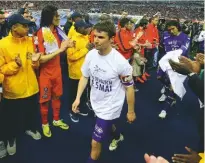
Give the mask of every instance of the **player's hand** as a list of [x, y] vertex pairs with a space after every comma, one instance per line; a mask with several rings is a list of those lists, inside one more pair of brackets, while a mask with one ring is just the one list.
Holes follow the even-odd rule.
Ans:
[[147, 154], [144, 155], [144, 156], [146, 163], [169, 163], [167, 160], [162, 157], [160, 157], [160, 156], [156, 158], [156, 157], [152, 155], [150, 156]]
[[32, 58], [32, 62], [36, 62], [40, 59], [41, 55], [41, 53], [33, 53], [32, 56], [31, 60]]
[[24, 2], [26, 3], [21, 7], [23, 8], [27, 8], [28, 6], [28, 2]]
[[173, 71], [175, 71], [180, 74], [185, 75], [187, 75], [191, 73], [192, 71], [192, 65], [188, 65], [183, 63], [179, 63], [174, 61], [170, 59], [169, 62], [170, 66], [172, 67]]
[[19, 53], [18, 56], [15, 57], [15, 61], [18, 66], [21, 67], [22, 65], [22, 63]]
[[128, 111], [127, 116], [128, 123], [131, 123], [135, 121], [136, 117], [136, 116], [135, 112], [129, 112]]
[[197, 53], [196, 58], [195, 56], [196, 61], [200, 63], [200, 65], [204, 65], [204, 54], [202, 53]]
[[79, 107], [78, 107], [80, 103], [80, 100], [76, 99], [72, 105], [72, 111], [75, 113], [79, 113]]
[[180, 56], [179, 59], [180, 63], [185, 64], [187, 68], [188, 66], [190, 68], [192, 72], [199, 73], [201, 69], [201, 66], [199, 62], [197, 61], [193, 61], [190, 59], [186, 57], [182, 56]]
[[69, 48], [75, 47], [75, 42], [73, 40], [69, 39], [64, 41], [61, 43], [60, 51], [61, 50], [63, 52], [67, 50]]
[[147, 59], [143, 57], [141, 57], [141, 60], [146, 63], [147, 61]]
[[199, 163], [202, 158], [198, 155], [199, 154], [191, 149], [192, 148], [185, 147], [185, 149], [190, 153], [188, 154], [175, 154], [174, 157], [172, 157], [173, 162], [178, 163]]
[[153, 45], [149, 42], [147, 42], [143, 45], [147, 48], [151, 48], [152, 46]]

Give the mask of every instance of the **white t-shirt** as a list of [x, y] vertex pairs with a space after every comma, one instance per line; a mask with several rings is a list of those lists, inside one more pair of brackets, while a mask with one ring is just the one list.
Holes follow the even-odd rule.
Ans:
[[110, 120], [114, 119], [119, 118], [122, 110], [123, 105], [125, 98], [125, 87], [121, 84], [120, 76], [132, 76], [132, 68], [128, 62], [117, 50], [113, 49], [109, 54], [105, 56], [101, 56], [96, 49], [92, 49], [86, 56], [85, 61], [82, 67], [82, 74], [86, 77], [90, 77], [91, 93], [90, 97], [92, 106], [95, 113], [99, 118], [106, 120]]

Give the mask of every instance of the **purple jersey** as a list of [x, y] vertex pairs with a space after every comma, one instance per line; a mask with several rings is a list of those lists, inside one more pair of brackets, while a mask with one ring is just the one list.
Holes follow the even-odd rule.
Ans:
[[165, 50], [166, 53], [170, 51], [172, 51], [180, 49], [183, 51], [182, 55], [184, 56], [188, 56], [188, 52], [190, 44], [190, 39], [186, 34], [182, 32], [177, 36], [171, 35], [169, 32], [165, 31], [164, 33], [163, 42]]

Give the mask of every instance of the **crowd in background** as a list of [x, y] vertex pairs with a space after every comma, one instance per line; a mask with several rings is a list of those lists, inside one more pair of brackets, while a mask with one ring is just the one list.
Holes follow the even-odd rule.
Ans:
[[[56, 62], [54, 63], [45, 57], [52, 55], [42, 55], [36, 60], [42, 64], [40, 77], [45, 77], [42, 70], [50, 72], [46, 75], [57, 75], [50, 80], [57, 78], [61, 78], [61, 64], [66, 62], [66, 69], [68, 70], [69, 84], [71, 88], [69, 98], [70, 102], [75, 100], [78, 84], [82, 75], [81, 72], [81, 67], [87, 54], [97, 45], [94, 41], [93, 25], [89, 20], [88, 12], [100, 12], [98, 23], [106, 22], [112, 24], [113, 18], [110, 13], [116, 13], [121, 15], [120, 19], [116, 20], [117, 31], [112, 35], [115, 37], [113, 47], [122, 54], [125, 59], [129, 62], [133, 69], [139, 69], [133, 77], [136, 85], [145, 83], [150, 76], [150, 72], [154, 70], [159, 66], [157, 62], [168, 53], [176, 50], [180, 50], [182, 56], [185, 52], [187, 59], [182, 59], [177, 63], [174, 61], [169, 61], [174, 71], [187, 76], [189, 81], [189, 85], [193, 91], [198, 97], [202, 103], [204, 95], [200, 92], [204, 86], [200, 75], [203, 76], [204, 56], [204, 27], [202, 23], [197, 21], [191, 21], [194, 19], [203, 20], [203, 10], [201, 6], [202, 2], [170, 2], [164, 3], [156, 2], [152, 3], [148, 2], [124, 2], [124, 6], [120, 4], [123, 2], [109, 2], [105, 1], [99, 2], [91, 2], [87, 6], [87, 2], [75, 1], [50, 1], [34, 3], [31, 10], [29, 7], [22, 7], [25, 2], [19, 2], [1, 1], [0, 4], [4, 9], [16, 9], [18, 13], [18, 20], [20, 14], [25, 19], [31, 21], [26, 28], [29, 28], [29, 36], [35, 36], [33, 41], [36, 43], [36, 52], [40, 52], [48, 54], [52, 54]], [[53, 125], [65, 130], [70, 127], [60, 120], [59, 114], [60, 110], [60, 98], [62, 91], [56, 97], [48, 93], [48, 88], [44, 86], [42, 90], [40, 86], [46, 83], [36, 81], [35, 85], [39, 84], [40, 89], [40, 99], [42, 96], [40, 103], [40, 107], [42, 119], [42, 129], [45, 137], [51, 137], [51, 132], [47, 118], [48, 114], [48, 105], [47, 96], [52, 102], [52, 107], [57, 107], [54, 110], [54, 118]], [[72, 14], [68, 15], [67, 22], [60, 28], [58, 23], [60, 16], [58, 12], [55, 13], [50, 24], [46, 25], [48, 14], [41, 19], [41, 29], [36, 24], [36, 19], [33, 18], [31, 11], [40, 10], [49, 4], [62, 8], [72, 9]], [[53, 36], [57, 38], [57, 47], [61, 44], [59, 53], [51, 52], [46, 52], [45, 44], [45, 39], [43, 31], [50, 25], [54, 28]], [[0, 21], [0, 38], [6, 38], [1, 42], [6, 44], [1, 47], [5, 48], [9, 44], [9, 40], [7, 36], [10, 29], [9, 26], [15, 31], [15, 26], [18, 22], [8, 20], [3, 17], [4, 12], [0, 11], [0, 19], [5, 21], [3, 23]], [[165, 89], [162, 94], [164, 100], [160, 97], [159, 101], [170, 107], [176, 101], [175, 97], [170, 101], [171, 95], [166, 92], [167, 91], [174, 94], [170, 84], [169, 79], [165, 73], [163, 84]], [[11, 147], [16, 148], [16, 140], [12, 137], [12, 141], [8, 140], [7, 152], [11, 155], [16, 153], [16, 150], [11, 150]], [[79, 114], [72, 110], [72, 103], [70, 103], [70, 117], [73, 123], [79, 123]], [[36, 129], [28, 131], [26, 133], [35, 139], [41, 139], [41, 135]], [[93, 110], [88, 97], [85, 93], [83, 99], [84, 105], [79, 108], [89, 108]], [[62, 28], [71, 41], [73, 45], [62, 45], [64, 34]], [[134, 22], [128, 15], [143, 15], [140, 21]], [[20, 70], [22, 64], [18, 55], [14, 60]], [[124, 140], [120, 136], [119, 141], [117, 140], [111, 143], [112, 148], [117, 148], [117, 143]], [[7, 98], [7, 106], [12, 101], [4, 94], [4, 105]], [[87, 116], [88, 114], [87, 110], [81, 110], [80, 115]], [[67, 53], [66, 58], [60, 57], [61, 52]], [[167, 118], [161, 112], [159, 115], [160, 118]], [[55, 68], [51, 69], [54, 64], [59, 70], [57, 73]], [[55, 85], [51, 89], [57, 85], [55, 80], [51, 85]], [[37, 90], [34, 98], [32, 101], [36, 101]], [[179, 18], [186, 19], [181, 23]], [[8, 80], [7, 74], [5, 74], [5, 81]], [[0, 68], [3, 74], [2, 68], [5, 63], [4, 62]], [[62, 78], [59, 82], [62, 88]], [[89, 95], [90, 88], [86, 88]], [[8, 87], [3, 82], [3, 87]], [[180, 160], [180, 155], [175, 158]], [[196, 82], [200, 82], [200, 84], [195, 85]], [[37, 36], [39, 40], [34, 40]], [[20, 103], [23, 106], [24, 101]], [[0, 137], [0, 143], [4, 142], [2, 141]], [[15, 106], [14, 102], [11, 107]], [[44, 66], [51, 64], [52, 66]], [[106, 91], [110, 91], [108, 87]], [[5, 55], [2, 59], [4, 61]], [[36, 58], [32, 56], [31, 59]], [[202, 119], [205, 117], [198, 117]], [[204, 132], [199, 135], [202, 136]], [[4, 42], [8, 41], [8, 44]], [[197, 73], [195, 70], [197, 67]], [[196, 152], [202, 152], [201, 150]]]
[[[130, 2], [122, 1], [88, 1], [90, 2], [82, 1], [39, 1], [36, 4], [34, 0], [34, 5], [33, 9], [36, 10], [40, 10], [46, 5], [47, 5], [51, 4], [56, 6], [60, 9], [69, 9], [78, 11], [82, 13], [97, 12], [120, 14], [124, 10], [128, 10], [130, 15], [141, 15], [148, 14], [146, 15], [150, 16], [154, 15], [158, 10], [165, 18], [176, 17], [177, 17], [181, 19], [196, 20], [203, 20], [203, 18], [204, 6], [203, 1], [186, 1], [168, 2], [170, 1], [159, 2], [139, 1], [141, 2], [135, 1], [128, 1]], [[0, 4], [1, 8], [6, 9], [17, 9], [19, 6], [24, 4], [24, 2], [18, 1], [1, 1]]]

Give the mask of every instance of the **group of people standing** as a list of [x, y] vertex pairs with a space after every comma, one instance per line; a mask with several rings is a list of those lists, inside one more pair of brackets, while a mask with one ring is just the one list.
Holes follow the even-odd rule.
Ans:
[[[127, 117], [129, 123], [131, 123], [136, 119], [135, 108], [135, 92], [134, 88], [135, 82], [144, 83], [150, 75], [148, 71], [156, 67], [159, 59], [157, 57], [158, 47], [161, 39], [165, 50], [164, 55], [172, 51], [179, 50], [180, 56], [187, 56], [189, 45], [189, 39], [187, 35], [180, 31], [179, 23], [175, 20], [170, 21], [167, 25], [167, 32], [164, 33], [163, 38], [159, 38], [157, 27], [159, 16], [155, 14], [149, 21], [144, 18], [140, 21], [139, 26], [136, 30], [132, 31], [134, 24], [131, 19], [124, 17], [120, 20], [118, 30], [117, 29], [109, 16], [101, 17], [101, 20], [93, 26], [85, 22], [80, 14], [75, 12], [71, 15], [72, 23], [67, 35], [59, 26], [60, 18], [58, 10], [55, 6], [47, 6], [42, 9], [41, 15], [40, 28], [30, 37], [28, 36], [29, 28], [32, 22], [24, 18], [22, 14], [14, 14], [9, 17], [8, 25], [10, 30], [9, 35], [0, 40], [0, 77], [3, 88], [3, 99], [1, 104], [0, 117], [0, 129], [3, 133], [0, 135], [1, 147], [1, 158], [8, 154], [13, 156], [16, 152], [16, 139], [23, 130], [34, 139], [37, 140], [41, 139], [41, 135], [37, 128], [37, 118], [39, 104], [42, 124], [42, 130], [45, 137], [52, 137], [52, 132], [48, 120], [48, 111], [50, 103], [53, 110], [53, 125], [67, 131], [70, 126], [61, 120], [60, 115], [61, 102], [60, 98], [65, 90], [63, 90], [61, 66], [60, 63], [60, 55], [67, 55], [69, 82], [71, 86], [69, 91], [70, 111], [70, 118], [75, 123], [79, 122], [79, 115], [85, 116], [89, 113], [85, 110], [86, 96], [86, 89], [88, 89], [92, 109], [97, 117], [95, 126], [92, 137], [91, 150], [87, 163], [97, 163], [99, 159], [102, 148], [102, 143], [112, 135], [112, 141], [109, 147], [110, 152], [118, 148], [118, 143], [125, 140], [118, 123], [126, 96], [128, 106]], [[158, 68], [158, 79], [164, 84], [165, 90], [164, 108], [159, 115], [160, 118], [165, 118], [167, 114], [167, 108], [173, 106], [176, 94], [173, 89], [167, 72], [161, 67]], [[186, 72], [193, 73], [200, 73], [201, 67], [203, 67], [202, 56], [198, 55], [196, 62], [189, 62], [192, 68]], [[171, 60], [168, 61], [175, 71], [187, 75], [179, 70], [180, 65], [185, 67], [187, 62], [181, 59], [179, 64]], [[173, 160], [180, 160], [180, 156], [176, 156]], [[151, 159], [146, 155], [146, 160], [148, 163]]]

